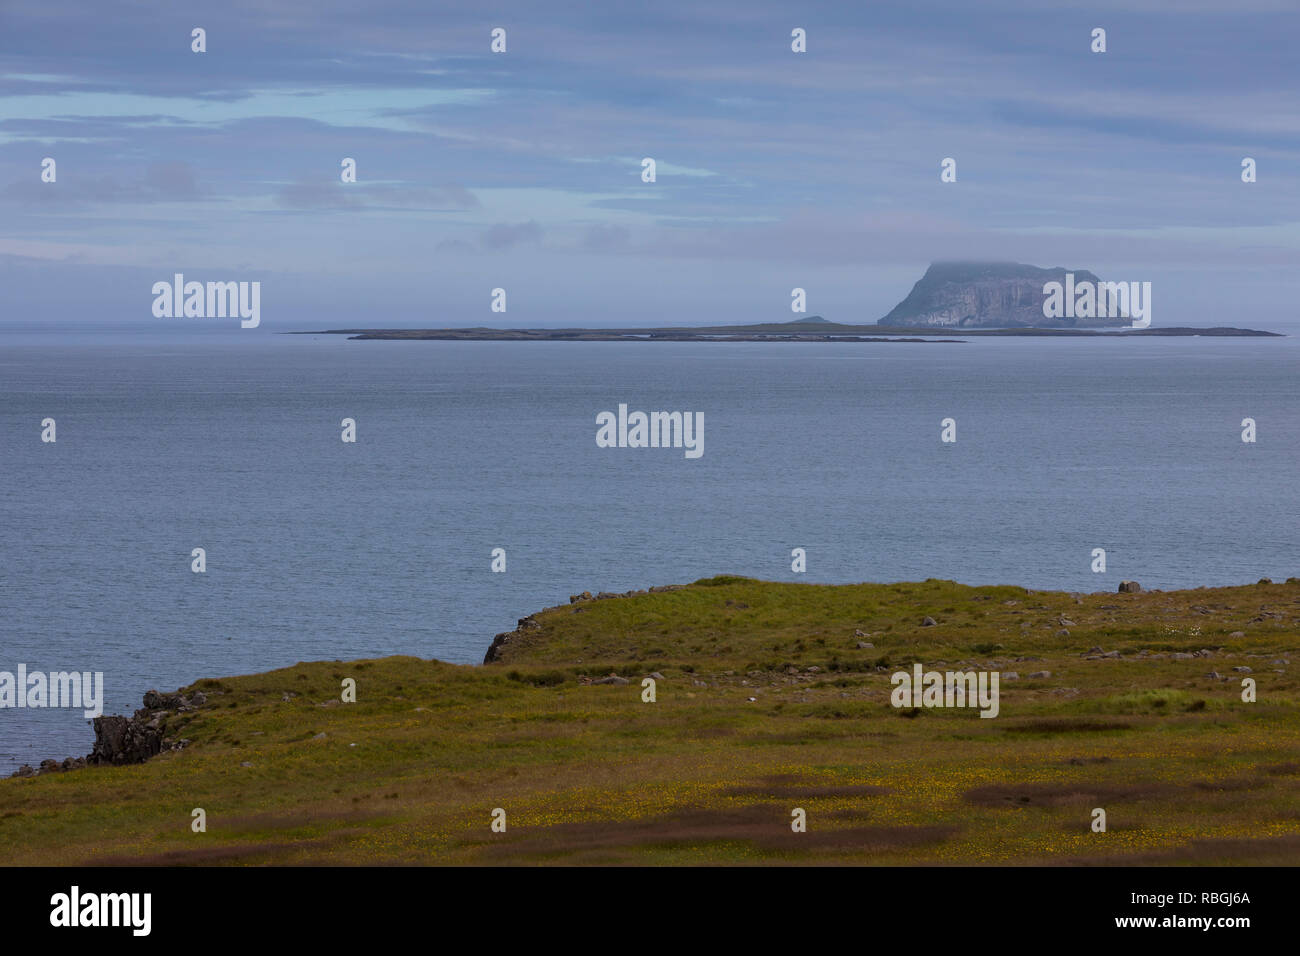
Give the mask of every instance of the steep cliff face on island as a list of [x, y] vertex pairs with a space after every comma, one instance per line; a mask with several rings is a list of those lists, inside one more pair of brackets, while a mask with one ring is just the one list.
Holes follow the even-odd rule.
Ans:
[[1043, 315], [1044, 284], [1053, 281], [1064, 283], [1067, 272], [1073, 272], [1076, 283], [1084, 281], [1098, 282], [1097, 276], [1086, 270], [1050, 269], [1012, 263], [943, 262], [932, 264], [904, 300], [876, 324], [888, 326], [937, 328], [1023, 327], [1072, 328], [1115, 326], [1127, 323], [1113, 318], [1048, 318]]

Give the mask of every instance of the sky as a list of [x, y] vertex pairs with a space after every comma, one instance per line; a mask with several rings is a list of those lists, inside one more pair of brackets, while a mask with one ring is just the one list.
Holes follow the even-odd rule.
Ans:
[[[153, 318], [151, 285], [182, 272], [189, 281], [261, 281], [261, 331], [351, 327], [649, 325], [790, 320], [791, 289], [806, 289], [808, 312], [841, 322], [876, 322], [937, 259], [1003, 260], [1090, 270], [1107, 280], [1152, 282], [1152, 325], [1231, 325], [1300, 331], [1300, 68], [1300, 2], [1259, 0], [1213, 3], [1172, 0], [912, 0], [896, 3], [774, 3], [739, 0], [436, 3], [428, 0], [116, 0], [0, 0], [0, 322], [43, 328], [222, 321]], [[343, 158], [356, 159], [357, 182], [339, 181]], [[491, 312], [492, 289], [506, 289], [507, 313]], [[1241, 182], [1242, 158], [1256, 160], [1257, 182]], [[940, 162], [956, 159], [956, 182], [940, 182]], [[1092, 30], [1106, 29], [1106, 53], [1092, 53]], [[791, 51], [793, 29], [806, 30], [807, 53]], [[193, 28], [206, 30], [206, 52], [191, 51]], [[644, 157], [656, 161], [656, 182], [641, 181]], [[44, 158], [56, 160], [56, 182], [41, 181]], [[493, 29], [505, 29], [506, 52], [491, 51]]]

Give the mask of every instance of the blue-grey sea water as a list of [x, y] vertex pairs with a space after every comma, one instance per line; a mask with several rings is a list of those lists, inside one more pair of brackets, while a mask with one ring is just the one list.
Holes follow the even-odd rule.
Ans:
[[[358, 342], [330, 336], [232, 335], [181, 338], [0, 334], [0, 669], [104, 671], [108, 712], [132, 712], [146, 689], [171, 690], [200, 678], [261, 671], [308, 660], [407, 654], [478, 663], [494, 634], [582, 589], [621, 591], [727, 573], [828, 583], [936, 578], [1075, 590], [1111, 590], [1128, 577], [1151, 589], [1233, 584], [1300, 574], [1297, 468], [1300, 463], [1300, 338], [973, 339], [963, 344], [773, 344]], [[0, 710], [0, 769], [88, 752], [93, 735], [79, 710]], [[680, 449], [599, 449], [594, 418], [623, 402], [631, 409], [703, 412], [704, 456], [690, 461]], [[793, 547], [807, 549], [807, 574], [790, 571]], [[357, 443], [340, 441], [342, 418], [357, 420]], [[957, 442], [940, 442], [941, 421], [956, 419]], [[207, 573], [190, 571], [194, 547], [206, 549]], [[39, 440], [44, 418], [57, 420], [57, 442]], [[1106, 574], [1089, 570], [1096, 547], [1107, 550]], [[506, 549], [507, 572], [491, 573], [491, 552]], [[1242, 419], [1256, 420], [1258, 441], [1242, 442]]]

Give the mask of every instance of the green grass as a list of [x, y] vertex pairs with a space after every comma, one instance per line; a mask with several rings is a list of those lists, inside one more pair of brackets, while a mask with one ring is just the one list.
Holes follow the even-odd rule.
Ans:
[[[501, 662], [473, 668], [401, 656], [371, 661], [302, 663], [266, 674], [199, 680], [209, 702], [176, 727], [190, 747], [140, 765], [0, 780], [1, 863], [932, 863], [1296, 863], [1300, 853], [1300, 682], [1274, 658], [1299, 659], [1300, 583], [1158, 593], [1069, 595], [1007, 587], [970, 588], [946, 581], [821, 587], [719, 576], [677, 590], [561, 606], [540, 612], [503, 647]], [[898, 710], [889, 705], [890, 674], [918, 660], [929, 669], [1017, 671], [1021, 679], [1001, 683], [1000, 717], [981, 720], [973, 709]], [[1258, 684], [1258, 702], [1241, 702], [1242, 664]], [[642, 702], [641, 677], [660, 672], [655, 703]], [[1106, 808], [1109, 832], [1090, 832], [1091, 810]], [[790, 811], [807, 810], [808, 833], [790, 832]], [[345, 677], [357, 680], [357, 703], [338, 702]], [[207, 811], [207, 833], [190, 832], [192, 808]], [[1126, 653], [1119, 659], [1084, 660], [1093, 646]], [[508, 813], [505, 834], [489, 830], [497, 806]], [[612, 671], [631, 680], [627, 685], [589, 685]], [[1171, 654], [1203, 649], [1214, 656], [1175, 661]]]

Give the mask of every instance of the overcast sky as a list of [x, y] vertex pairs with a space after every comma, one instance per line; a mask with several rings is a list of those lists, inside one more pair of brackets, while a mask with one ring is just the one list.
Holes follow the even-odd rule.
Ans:
[[[1153, 324], [1295, 325], [1300, 241], [1300, 5], [1291, 0], [1022, 2], [778, 3], [732, 0], [439, 3], [428, 0], [0, 1], [0, 320], [25, 324], [169, 322], [151, 317], [152, 283], [182, 271], [188, 279], [262, 281], [262, 327], [625, 324], [787, 320], [791, 287], [807, 289], [809, 312], [847, 323], [880, 319], [935, 259], [1000, 259], [1092, 270], [1104, 279], [1152, 281]], [[508, 314], [489, 311], [491, 288], [507, 289]], [[357, 160], [358, 183], [340, 183], [342, 158]], [[1108, 52], [1090, 53], [1092, 28], [1106, 28]], [[956, 158], [958, 182], [940, 183], [942, 158]], [[641, 182], [641, 158], [656, 158], [658, 182]], [[492, 28], [506, 29], [507, 53], [490, 52]], [[1241, 182], [1241, 160], [1257, 160], [1258, 183]], [[807, 54], [790, 51], [793, 28], [807, 30]], [[207, 53], [191, 53], [192, 28], [206, 29]], [[57, 160], [57, 183], [41, 182], [42, 158]]]

